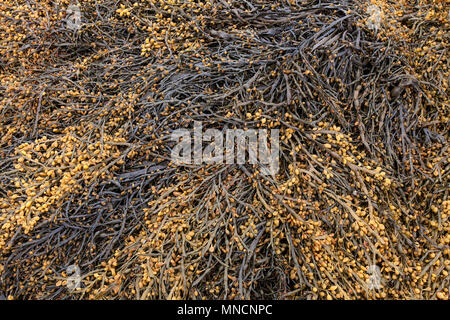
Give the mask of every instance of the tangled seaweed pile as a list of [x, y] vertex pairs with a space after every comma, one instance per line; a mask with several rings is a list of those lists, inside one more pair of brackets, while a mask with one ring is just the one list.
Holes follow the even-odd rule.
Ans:
[[[450, 262], [449, 139], [448, 71], [449, 2], [436, 0], [401, 1], [299, 0], [206, 0], [81, 1], [81, 29], [69, 28], [66, 16], [70, 1], [28, 0], [0, 1], [0, 294], [11, 299], [353, 299], [448, 299]], [[201, 121], [205, 129], [280, 128], [280, 170], [276, 176], [263, 175], [258, 165], [220, 164], [175, 165], [169, 156], [174, 145], [170, 134], [178, 128], [192, 128], [194, 121]], [[81, 268], [81, 288], [67, 288], [69, 265]], [[377, 269], [380, 282], [376, 287], [370, 282]]]

